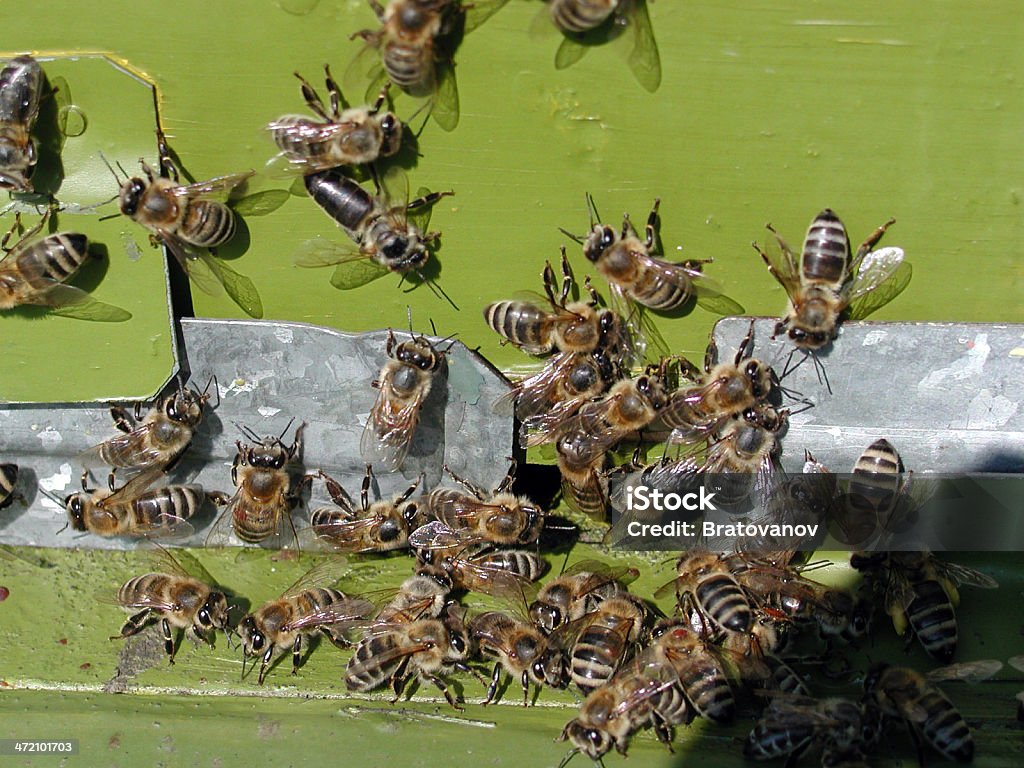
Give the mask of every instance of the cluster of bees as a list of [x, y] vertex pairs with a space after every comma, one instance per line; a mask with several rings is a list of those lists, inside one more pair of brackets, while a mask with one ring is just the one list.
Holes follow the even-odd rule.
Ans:
[[[411, 681], [432, 685], [461, 710], [448, 684], [454, 672], [474, 674], [485, 690], [484, 704], [496, 699], [504, 673], [522, 686], [524, 705], [533, 687], [577, 688], [586, 698], [559, 737], [572, 745], [562, 765], [579, 752], [597, 761], [613, 749], [625, 754], [633, 732], [649, 727], [667, 744], [675, 727], [701, 716], [715, 723], [732, 722], [748, 688], [764, 690], [768, 704], [743, 747], [747, 758], [795, 760], [813, 752], [829, 768], [864, 766], [890, 721], [905, 724], [919, 749], [964, 762], [973, 758], [971, 730], [932, 676], [880, 662], [867, 670], [861, 699], [815, 699], [791, 655], [795, 637], [808, 628], [828, 647], [866, 635], [874, 604], [884, 605], [899, 634], [912, 634], [933, 659], [948, 665], [956, 651], [958, 586], [996, 587], [991, 577], [924, 552], [855, 552], [850, 565], [865, 576], [860, 593], [827, 587], [811, 579], [793, 551], [719, 553], [698, 549], [679, 556], [676, 576], [654, 596], [676, 598], [673, 617], [628, 590], [638, 571], [585, 560], [538, 586], [547, 566], [537, 547], [550, 518], [536, 503], [510, 492], [515, 469], [491, 492], [452, 474], [458, 488], [421, 489], [422, 478], [391, 499], [370, 500], [373, 472], [399, 470], [447, 350], [419, 335], [399, 342], [392, 332], [360, 448], [367, 467], [358, 503], [323, 470], [293, 478], [292, 466], [301, 456], [302, 428], [263, 438], [246, 428], [231, 468], [234, 493], [209, 492], [194, 484], [158, 484], [181, 458], [200, 424], [211, 393], [180, 385], [147, 412], [111, 409], [120, 434], [92, 449], [84, 463], [110, 467], [107, 489], [87, 487], [60, 500], [73, 530], [104, 536], [177, 536], [191, 532], [191, 520], [206, 501], [225, 507], [206, 537], [209, 545], [242, 542], [358, 555], [411, 548], [416, 572], [384, 599], [346, 593], [337, 587], [338, 563], [329, 559], [276, 598], [232, 623], [228, 597], [209, 576], [153, 544], [154, 570], [124, 583], [111, 600], [131, 614], [119, 634], [129, 638], [156, 620], [173, 664], [177, 629], [210, 643], [216, 630], [239, 640], [244, 659], [259, 660], [258, 683], [290, 648], [295, 673], [304, 643], [315, 633], [352, 652], [344, 674], [348, 689], [361, 692], [389, 687], [397, 700]], [[488, 326], [528, 354], [550, 357], [540, 372], [517, 383], [498, 406], [515, 409], [525, 446], [554, 445], [566, 503], [597, 521], [608, 517], [609, 452], [644, 432], [665, 433], [684, 455], [645, 468], [673, 476], [772, 475], [789, 412], [777, 399], [781, 377], [753, 355], [752, 330], [730, 361], [720, 362], [710, 343], [702, 367], [668, 353], [649, 313], [673, 311], [690, 301], [718, 314], [743, 313], [695, 261], [670, 263], [658, 256], [656, 199], [642, 237], [626, 215], [620, 229], [602, 223], [590, 196], [591, 230], [573, 238], [610, 287], [607, 306], [587, 277], [582, 300], [564, 248], [559, 279], [550, 263], [543, 270], [543, 297], [492, 302], [483, 311]], [[379, 173], [377, 162], [395, 157], [402, 145], [403, 123], [386, 105], [391, 85], [428, 102], [436, 122], [451, 130], [459, 119], [452, 57], [459, 38], [501, 8], [503, 0], [463, 5], [453, 0], [369, 0], [382, 26], [357, 33], [367, 45], [354, 64], [373, 57], [369, 106], [349, 108], [326, 66], [327, 102], [298, 74], [304, 101], [316, 117], [285, 115], [267, 126], [283, 160], [301, 174], [308, 194], [353, 242], [348, 246], [316, 239], [301, 246], [295, 260], [302, 267], [335, 266], [332, 285], [351, 290], [387, 273], [414, 274], [447, 299], [423, 273], [438, 233], [427, 230], [431, 205], [451, 192], [423, 191], [412, 201], [402, 172]], [[774, 230], [759, 253], [790, 301], [775, 330], [810, 355], [834, 341], [842, 317], [864, 318], [903, 291], [912, 274], [900, 248], [876, 248], [892, 219], [852, 250], [843, 222], [828, 208], [813, 219], [798, 256]], [[254, 174], [250, 171], [183, 186], [164, 137], [158, 132], [159, 166], [118, 178], [120, 211], [161, 240], [200, 290], [226, 291], [251, 316], [263, 314], [257, 288], [215, 255], [237, 229], [228, 201]], [[118, 321], [129, 315], [66, 284], [89, 254], [85, 235], [64, 232], [37, 239], [50, 212], [13, 246], [0, 264], [0, 309], [32, 303], [91, 320]], [[660, 83], [660, 66], [644, 0], [552, 0], [546, 9], [565, 38], [555, 63], [570, 66], [601, 27], [634, 35], [633, 73], [651, 91]], [[45, 80], [38, 62], [22, 55], [0, 70], [0, 187], [29, 194], [36, 150], [31, 136]], [[906, 499], [897, 451], [880, 439], [857, 462], [865, 498]], [[291, 510], [312, 481], [321, 480], [333, 504], [311, 510], [308, 527], [295, 532]], [[454, 595], [475, 591], [505, 601], [511, 610], [467, 612]], [[15, 498], [17, 466], [0, 464], [0, 509]], [[987, 665], [977, 662], [939, 669], [939, 676], [973, 676]], [[377, 186], [372, 195], [358, 180], [364, 172]], [[492, 662], [489, 679], [472, 665]], [[118, 488], [117, 471], [134, 473]]]

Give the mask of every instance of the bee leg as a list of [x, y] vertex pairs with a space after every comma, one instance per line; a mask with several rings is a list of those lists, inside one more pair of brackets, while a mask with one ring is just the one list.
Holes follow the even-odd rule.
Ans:
[[140, 632], [146, 626], [147, 620], [152, 610], [148, 608], [140, 612], [129, 617], [121, 629], [119, 635], [109, 637], [111, 640], [122, 639], [132, 636]]
[[385, 17], [385, 10], [383, 6], [376, 0], [368, 0], [368, 3], [380, 22], [384, 23]]
[[496, 493], [503, 493], [508, 491], [514, 482], [517, 470], [517, 461], [513, 458], [509, 457], [510, 464], [509, 469], [496, 490]]
[[453, 696], [447, 684], [439, 677], [421, 671], [420, 676], [431, 683], [440, 690], [450, 705], [457, 711], [464, 711], [464, 707], [461, 706]]
[[490, 683], [487, 689], [485, 700], [483, 701], [483, 705], [485, 706], [493, 701], [498, 689], [502, 667], [500, 662], [496, 662], [493, 669]]
[[302, 634], [296, 636], [294, 641], [292, 650], [293, 666], [291, 674], [296, 677], [300, 663], [302, 643]]
[[658, 216], [658, 212], [660, 205], [660, 198], [655, 198], [653, 206], [646, 223], [645, 230], [645, 246], [648, 250], [652, 250], [655, 244], [656, 238], [655, 228], [657, 223]]
[[671, 744], [673, 735], [672, 727], [658, 712], [652, 712], [651, 718], [654, 731], [659, 741], [667, 747], [670, 753], [674, 754], [674, 750]]
[[338, 482], [321, 470], [317, 474], [324, 482], [327, 490], [334, 504], [350, 515], [354, 516], [354, 505], [351, 498], [342, 486]]
[[125, 433], [129, 433], [133, 430], [134, 426], [133, 422], [128, 412], [124, 409], [120, 407], [115, 406], [110, 408], [110, 413], [115, 427]]
[[326, 122], [337, 122], [337, 114], [334, 115], [334, 119], [328, 114], [320, 97], [310, 83], [299, 73], [296, 72], [294, 74], [301, 84], [301, 91], [304, 99], [308, 107], [318, 116]]
[[409, 657], [405, 657], [397, 669], [392, 679], [392, 689], [395, 695], [389, 703], [395, 704], [401, 697], [408, 679], [408, 665]]
[[263, 657], [262, 656], [260, 671], [258, 678], [258, 684], [262, 685], [264, 682], [275, 646], [272, 644], [268, 648]]
[[165, 653], [167, 653], [169, 662], [172, 666], [174, 664], [175, 648], [174, 640], [171, 631], [170, 624], [167, 618], [163, 618], [161, 621], [161, 625], [163, 633]]
[[372, 467], [372, 465], [368, 464], [366, 466], [366, 471], [361, 485], [360, 496], [361, 510], [365, 513], [369, 508], [369, 490], [374, 478]]
[[[325, 85], [330, 98], [331, 108], [331, 112], [334, 122], [340, 122], [342, 108], [346, 106], [340, 89], [331, 72], [328, 63], [324, 65], [325, 78]], [[387, 89], [383, 88], [375, 105], [371, 110], [370, 114], [374, 115], [378, 112], [386, 97]]]
[[179, 172], [177, 166], [173, 160], [171, 151], [167, 143], [166, 138], [161, 128], [158, 126], [156, 132], [158, 146], [159, 164], [162, 174], [165, 174], [175, 182], [179, 182]]
[[737, 351], [734, 361], [734, 364], [738, 366], [743, 360], [751, 356], [753, 352], [754, 321], [752, 320], [747, 333], [739, 345]]
[[487, 495], [483, 490], [473, 484], [469, 481], [454, 473], [446, 463], [444, 465], [444, 469], [454, 481], [462, 485], [479, 499], [484, 499]]
[[529, 706], [530, 683], [527, 671], [524, 670], [521, 677], [521, 682], [523, 690], [523, 706], [525, 707]]
[[396, 505], [401, 504], [408, 500], [420, 485], [425, 482], [425, 475], [421, 473], [417, 478], [394, 502]]
[[855, 274], [860, 263], [865, 255], [870, 252], [873, 248], [880, 240], [888, 228], [895, 223], [895, 218], [891, 218], [875, 230], [869, 236], [859, 247], [855, 256], [851, 261], [850, 268], [851, 273]]
[[406, 206], [406, 210], [409, 210], [434, 204], [443, 197], [454, 195], [454, 191], [449, 190], [447, 191], [436, 191], [410, 201]]
[[458, 671], [468, 673], [474, 676], [481, 684], [486, 686], [488, 683], [486, 679], [475, 669], [461, 662], [458, 662], [452, 665]]
[[[20, 212], [15, 214], [15, 219], [13, 224], [0, 241], [0, 249], [6, 253], [8, 253], [14, 248], [8, 248], [7, 244], [16, 231], [20, 228], [21, 224]], [[20, 238], [19, 242], [25, 238]]]
[[336, 635], [327, 627], [321, 627], [322, 632], [330, 641], [335, 646], [343, 650], [352, 648], [352, 643], [342, 636]]

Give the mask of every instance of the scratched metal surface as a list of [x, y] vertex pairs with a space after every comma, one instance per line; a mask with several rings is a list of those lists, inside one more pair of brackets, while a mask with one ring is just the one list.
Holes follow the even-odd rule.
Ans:
[[[839, 336], [820, 358], [832, 392], [821, 382], [810, 359], [785, 376], [783, 384], [810, 400], [814, 406], [792, 415], [782, 442], [781, 464], [789, 471], [800, 471], [806, 449], [835, 472], [849, 472], [861, 452], [877, 438], [886, 438], [897, 448], [908, 470], [945, 473], [1024, 472], [1024, 324], [870, 322], [844, 322]], [[770, 363], [781, 376], [793, 347], [785, 338], [770, 339], [777, 318], [760, 318], [755, 323], [753, 356]], [[732, 355], [749, 328], [750, 318], [730, 317], [719, 320], [713, 332], [721, 356]]]
[[[360, 436], [378, 391], [370, 386], [385, 362], [386, 331], [351, 334], [300, 323], [198, 319], [182, 319], [181, 330], [193, 387], [201, 389], [215, 376], [221, 404], [207, 412], [190, 449], [171, 475], [174, 482], [199, 482], [206, 489], [233, 492], [229, 472], [243, 424], [260, 435], [279, 435], [293, 417], [296, 422], [284, 437], [289, 442], [295, 426], [305, 421], [303, 464], [308, 472], [322, 467], [355, 494], [366, 470], [359, 451]], [[39, 491], [40, 486], [61, 498], [79, 489], [80, 453], [116, 434], [106, 403], [17, 405], [0, 408], [0, 457], [21, 467], [17, 490], [25, 499], [0, 512], [0, 543], [55, 547], [125, 548], [134, 546], [133, 541], [58, 531], [67, 519], [63, 509]], [[495, 487], [506, 471], [513, 444], [512, 416], [496, 413], [492, 403], [509, 388], [506, 379], [479, 356], [457, 341], [448, 353], [447, 372], [427, 398], [407, 458], [398, 473], [376, 475], [379, 490], [384, 496], [403, 491], [422, 471], [427, 489], [442, 484], [442, 465], [486, 488]], [[194, 520], [195, 533], [173, 544], [201, 545], [217, 512], [208, 504]], [[325, 498], [320, 483], [314, 484], [314, 498]], [[295, 513], [297, 528], [306, 512], [301, 506]], [[107, 481], [100, 469], [94, 479], [100, 486]]]

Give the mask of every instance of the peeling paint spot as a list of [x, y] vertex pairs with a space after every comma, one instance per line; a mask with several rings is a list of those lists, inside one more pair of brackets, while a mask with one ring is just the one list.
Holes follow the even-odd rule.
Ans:
[[261, 382], [266, 379], [272, 379], [276, 375], [274, 371], [261, 371], [251, 374], [248, 379], [240, 378], [236, 378], [225, 388], [221, 392], [221, 397], [226, 397], [254, 391]]
[[975, 338], [967, 350], [967, 354], [946, 367], [934, 370], [918, 383], [918, 389], [941, 389], [949, 385], [950, 381], [962, 381], [980, 376], [985, 363], [991, 352], [991, 348], [988, 342], [988, 334], [980, 333]]
[[1024, 357], [1024, 347], [1016, 347], [1011, 349], [1009, 353], [1009, 357]]
[[[40, 487], [44, 490], [53, 493], [58, 496], [63, 495], [59, 492], [65, 491], [72, 482], [72, 468], [69, 463], [65, 463], [60, 466], [58, 473], [48, 477], [41, 477], [38, 481]], [[43, 495], [40, 500], [43, 506], [53, 510], [64, 512], [64, 507], [56, 502]]]
[[1001, 395], [994, 395], [988, 388], [979, 391], [967, 406], [967, 426], [974, 429], [995, 429], [1003, 426], [1015, 415], [1018, 409], [1018, 404]]
[[278, 326], [274, 328], [273, 334], [282, 344], [291, 344], [294, 339], [294, 334], [292, 328]]
[[887, 331], [883, 330], [872, 330], [866, 334], [862, 342], [862, 346], [874, 346], [882, 342], [887, 338]]
[[50, 427], [48, 427], [37, 435], [41, 442], [44, 448], [51, 449], [55, 449], [59, 444], [63, 442], [63, 437], [60, 432]]
[[267, 406], [261, 406], [256, 409], [260, 414], [266, 418], [272, 417], [281, 411], [281, 409]]

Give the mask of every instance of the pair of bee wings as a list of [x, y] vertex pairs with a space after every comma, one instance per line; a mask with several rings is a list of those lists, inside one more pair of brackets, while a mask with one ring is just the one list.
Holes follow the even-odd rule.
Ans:
[[[424, 101], [430, 116], [443, 131], [452, 132], [457, 127], [460, 116], [460, 104], [454, 62], [447, 54], [454, 55], [454, 51], [441, 51], [442, 56], [435, 61], [428, 81], [421, 84], [425, 96], [412, 96], [415, 100]], [[373, 45], [368, 43], [352, 60], [343, 76], [343, 82], [347, 91], [357, 91], [362, 82], [368, 81], [364, 96], [367, 103], [373, 103], [382, 86], [388, 77]], [[475, 30], [501, 9], [508, 0], [477, 0], [462, 7], [459, 0], [453, 0], [458, 7], [453, 12], [463, 14], [460, 37]]]
[[425, 397], [422, 388], [405, 404], [395, 405], [383, 389], [389, 385], [383, 381], [380, 392], [368, 417], [360, 441], [360, 455], [363, 460], [386, 472], [393, 472], [400, 468], [404, 462], [413, 438]]
[[[176, 259], [196, 287], [210, 295], [219, 295], [223, 290], [247, 315], [259, 319], [264, 315], [260, 294], [251, 279], [233, 269], [227, 261], [216, 256], [207, 249], [195, 246], [181, 239], [176, 233], [157, 227], [153, 231]], [[234, 191], [254, 176], [253, 170], [219, 177], [198, 183], [171, 188], [171, 194], [182, 200], [208, 200], [225, 204]], [[232, 206], [235, 212], [244, 215], [264, 215], [279, 207], [290, 196], [286, 190], [265, 190], [243, 198]]]
[[[593, 46], [608, 41], [624, 38], [629, 47], [626, 56], [628, 65], [636, 80], [647, 91], [654, 94], [661, 84], [662, 72], [659, 50], [655, 38], [646, 0], [619, 0], [608, 29], [602, 24], [600, 28], [584, 34], [565, 33], [555, 56], [555, 69], [565, 69], [579, 62]], [[550, 15], [546, 7], [538, 14], [538, 18]], [[550, 27], [550, 20], [543, 21]]]
[[[319, 145], [332, 144], [340, 137], [343, 143], [352, 130], [357, 129], [365, 123], [359, 121], [349, 120], [333, 122], [319, 122], [302, 115], [290, 115], [267, 124], [266, 129], [271, 132], [282, 132], [291, 138], [294, 143]], [[338, 166], [337, 162], [326, 158], [309, 157], [283, 150], [267, 163], [267, 168], [272, 175], [288, 175], [296, 173], [308, 173], [329, 170]], [[283, 169], [279, 170], [281, 163], [285, 164]]]
[[109, 439], [86, 450], [78, 457], [83, 466], [90, 468], [107, 466], [101, 454], [101, 450], [106, 447], [122, 455], [130, 455], [136, 458], [135, 464], [125, 468], [148, 471], [134, 477], [131, 482], [137, 482], [149, 472], [152, 473], [150, 484], [162, 473], [163, 467], [174, 460], [175, 456], [169, 456], [157, 446], [150, 444], [150, 435], [161, 425], [156, 421], [145, 419], [137, 424], [127, 433], [119, 432]]
[[[995, 579], [974, 569], [952, 562], [942, 561], [932, 556], [932, 568], [937, 578], [950, 582], [956, 586], [964, 585], [987, 589], [998, 588], [999, 584]], [[917, 595], [914, 586], [899, 567], [890, 567], [886, 589], [886, 598], [889, 603], [898, 606], [901, 610], [907, 608]], [[955, 587], [954, 594], [947, 596], [956, 604]]]
[[209, 547], [223, 547], [232, 546], [231, 537], [236, 525], [236, 518], [245, 517], [252, 513], [246, 506], [259, 507], [260, 514], [271, 514], [275, 520], [273, 531], [265, 538], [256, 543], [259, 547], [267, 549], [284, 549], [298, 546], [298, 537], [287, 501], [279, 505], [275, 502], [266, 503], [248, 502], [240, 486], [232, 496], [228, 498], [224, 511], [220, 513], [207, 535], [204, 546]]
[[363, 512], [364, 516], [344, 516], [340, 514], [329, 522], [309, 526], [299, 531], [298, 536], [301, 547], [306, 551], [321, 551], [351, 553], [365, 553], [379, 551], [375, 546], [365, 546], [365, 541], [373, 541], [376, 537], [372, 532], [392, 518], [376, 513], [367, 515]]
[[[131, 319], [132, 314], [123, 308], [97, 300], [86, 292], [74, 286], [64, 284], [57, 281], [49, 281], [53, 283], [43, 291], [35, 293], [22, 303], [47, 307], [51, 310], [48, 314], [96, 322], [123, 322]], [[4, 282], [4, 277], [0, 274], [0, 282]], [[0, 261], [0, 271], [4, 267]]]
[[[885, 247], [866, 253], [857, 265], [849, 284], [846, 288], [847, 316], [854, 320], [863, 320], [896, 298], [908, 285], [912, 276], [912, 265], [904, 260], [904, 250], [898, 247]], [[763, 253], [779, 278], [789, 297], [798, 296], [801, 289], [801, 275], [800, 260], [777, 234], [773, 233], [766, 241]]]

